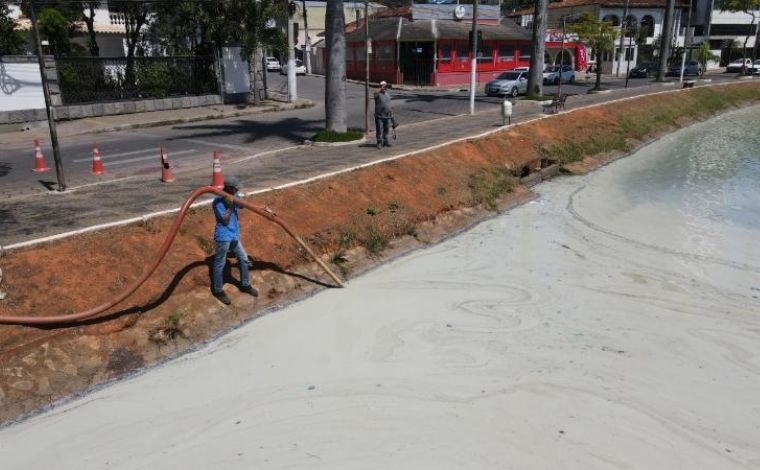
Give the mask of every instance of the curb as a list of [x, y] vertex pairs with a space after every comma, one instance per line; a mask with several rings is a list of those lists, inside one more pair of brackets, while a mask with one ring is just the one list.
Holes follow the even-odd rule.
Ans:
[[356, 140], [354, 140], [343, 142], [315, 142], [308, 140], [304, 141], [304, 146], [325, 147], [338, 147], [350, 145], [355, 144], [361, 144], [367, 141], [366, 135], [361, 138]]

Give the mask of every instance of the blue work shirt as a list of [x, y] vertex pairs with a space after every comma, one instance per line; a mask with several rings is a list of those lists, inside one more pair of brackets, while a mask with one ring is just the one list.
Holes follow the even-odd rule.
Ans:
[[216, 222], [214, 233], [214, 240], [222, 242], [237, 241], [239, 240], [239, 232], [238, 209], [233, 203], [233, 206], [228, 224], [224, 225], [223, 220], [223, 216], [227, 209], [224, 203], [224, 197], [218, 197], [214, 199], [212, 206], [215, 214]]

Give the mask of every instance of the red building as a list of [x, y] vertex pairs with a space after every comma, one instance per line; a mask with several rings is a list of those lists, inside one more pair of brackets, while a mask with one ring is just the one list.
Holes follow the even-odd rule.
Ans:
[[[470, 13], [471, 5], [425, 5], [416, 5], [392, 16], [375, 15], [369, 18], [369, 36], [371, 40], [370, 63], [370, 80], [419, 85], [446, 86], [470, 83], [471, 47], [469, 41], [472, 24]], [[498, 7], [483, 5], [479, 10], [478, 30], [482, 32], [482, 41], [479, 45], [477, 68], [478, 83], [486, 83], [503, 71], [529, 66], [531, 32], [511, 21], [499, 22]], [[365, 34], [363, 22], [348, 24], [346, 36], [346, 73], [349, 78], [363, 80], [365, 76]], [[565, 63], [576, 63], [576, 42], [566, 42]], [[562, 43], [547, 37], [547, 47], [549, 51], [561, 48]], [[558, 51], [553, 54], [547, 53], [545, 63], [560, 63]]]

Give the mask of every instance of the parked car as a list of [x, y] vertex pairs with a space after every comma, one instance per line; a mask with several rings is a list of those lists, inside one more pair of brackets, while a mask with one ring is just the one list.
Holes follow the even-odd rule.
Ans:
[[[305, 75], [306, 73], [306, 68], [302, 61], [298, 59], [296, 59], [295, 64], [295, 69], [296, 75]], [[288, 64], [286, 63], [284, 64], [283, 64], [280, 70], [280, 74], [285, 75], [287, 75], [288, 71]]]
[[523, 66], [519, 67], [517, 67], [512, 70], [515, 71], [522, 71], [526, 72], [529, 71], [529, 67]]
[[575, 73], [571, 66], [567, 65], [561, 66], [556, 65], [554, 66], [549, 66], [544, 69], [543, 76], [543, 84], [559, 84], [560, 80], [564, 82], [574, 83], [575, 79]]
[[760, 75], [760, 59], [757, 59], [751, 67], [752, 68], [748, 68], [748, 74], [756, 75]]
[[[702, 74], [702, 64], [695, 60], [689, 60], [684, 65], [684, 76], [693, 75], [697, 76]], [[667, 75], [672, 76], [681, 76], [681, 63], [670, 66], [668, 70]]]
[[656, 74], [659, 68], [658, 64], [652, 63], [644, 63], [638, 65], [629, 71], [629, 78], [648, 78]]
[[748, 58], [744, 59], [738, 59], [728, 64], [726, 68], [726, 72], [732, 73], [741, 72], [744, 67], [748, 68], [752, 66], [752, 60]]
[[267, 57], [266, 60], [266, 67], [268, 71], [277, 71], [281, 70], [281, 65], [278, 59], [274, 57]]
[[527, 92], [527, 79], [528, 71], [508, 71], [500, 74], [493, 80], [487, 83], [485, 87], [485, 91], [488, 96], [501, 95], [507, 95], [515, 97], [520, 93], [524, 93]]

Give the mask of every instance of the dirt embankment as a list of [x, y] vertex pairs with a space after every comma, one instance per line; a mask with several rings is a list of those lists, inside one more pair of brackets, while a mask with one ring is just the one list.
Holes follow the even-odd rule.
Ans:
[[[568, 171], [585, 171], [663, 133], [730, 108], [760, 100], [760, 84], [748, 83], [659, 94], [572, 112], [517, 126], [481, 139], [467, 141], [308, 184], [252, 197], [252, 202], [272, 207], [338, 271], [348, 277], [396, 254], [433, 242], [484, 218], [492, 211], [523, 202], [532, 196], [518, 178], [557, 161]], [[234, 284], [226, 285], [235, 305], [224, 308], [209, 293], [209, 264], [213, 248], [213, 218], [208, 207], [190, 213], [165, 261], [141, 289], [106, 317], [65, 328], [35, 328], [0, 325], [0, 422], [11, 420], [49, 404], [182, 352], [252, 317], [304, 296], [330, 282], [278, 228], [252, 215], [242, 215], [243, 240], [253, 261], [253, 280], [262, 293], [257, 300], [238, 292]], [[0, 315], [51, 315], [77, 312], [105, 302], [136, 278], [157, 250], [173, 218], [167, 217], [11, 252], [0, 258], [7, 298], [0, 303]]]

